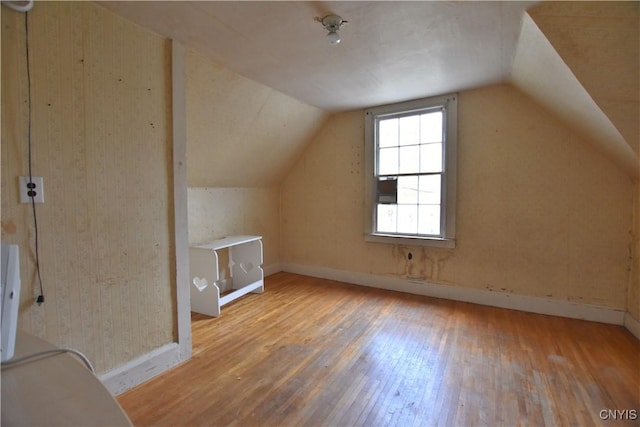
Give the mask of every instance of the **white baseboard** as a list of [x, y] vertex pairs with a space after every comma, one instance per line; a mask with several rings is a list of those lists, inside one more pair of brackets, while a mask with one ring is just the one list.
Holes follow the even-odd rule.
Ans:
[[134, 387], [146, 381], [180, 363], [184, 360], [180, 357], [179, 345], [176, 343], [170, 343], [156, 349], [121, 366], [99, 376], [100, 379], [112, 394], [117, 395]]
[[265, 277], [275, 274], [282, 271], [282, 265], [279, 263], [275, 263], [277, 264], [272, 264], [268, 266], [263, 266], [263, 272]]
[[[112, 394], [117, 395], [122, 393], [162, 373], [183, 361], [180, 354], [179, 344], [175, 343], [171, 343], [163, 346], [108, 372], [99, 376], [101, 380]], [[280, 263], [276, 263], [263, 268], [264, 275], [268, 276], [276, 273], [282, 271], [282, 267]]]
[[419, 281], [413, 281], [395, 277], [390, 277], [333, 269], [324, 267], [303, 265], [291, 263], [282, 263], [282, 270], [287, 272], [339, 281], [353, 284], [451, 300], [462, 301], [484, 305], [550, 315], [621, 325], [625, 322], [625, 311], [611, 308], [552, 299], [521, 295], [456, 286], [443, 285]]
[[632, 316], [629, 312], [626, 312], [624, 318], [624, 325], [634, 336], [640, 340], [640, 321], [639, 321]]
[[[610, 308], [550, 299], [455, 286], [442, 285], [419, 281], [413, 281], [395, 277], [388, 277], [315, 266], [310, 266], [291, 263], [276, 263], [263, 268], [265, 277], [282, 271], [365, 286], [439, 298], [536, 313], [573, 318], [625, 326], [633, 335], [640, 339], [640, 322], [624, 311]], [[112, 394], [118, 395], [183, 362], [178, 343], [169, 343], [100, 376], [101, 380]]]

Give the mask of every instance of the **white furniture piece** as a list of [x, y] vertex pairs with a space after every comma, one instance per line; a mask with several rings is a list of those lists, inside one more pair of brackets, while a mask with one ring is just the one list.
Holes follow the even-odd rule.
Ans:
[[[132, 423], [117, 401], [99, 379], [75, 356], [68, 353], [57, 353], [38, 357], [10, 366], [3, 366], [1, 394], [2, 406], [0, 423], [4, 426], [87, 426], [132, 427]], [[57, 349], [53, 345], [39, 338], [18, 330], [15, 349], [15, 359], [38, 352]]]
[[[257, 293], [264, 293], [264, 276], [262, 268], [263, 258], [262, 236], [241, 235], [239, 236], [231, 236], [200, 245], [190, 247], [189, 252], [190, 275], [191, 281], [190, 291], [192, 311], [211, 316], [218, 317], [222, 306], [250, 292]], [[229, 267], [231, 277], [223, 280], [220, 279], [219, 257], [217, 251], [228, 248], [229, 254]], [[222, 283], [228, 284], [230, 280], [231, 286], [231, 291], [222, 295], [220, 290]]]
[[20, 299], [21, 279], [20, 281], [19, 249], [17, 245], [10, 245], [1, 243], [1, 262], [0, 267], [1, 289], [0, 294], [1, 304], [0, 308], [1, 324], [1, 329], [0, 338], [1, 344], [0, 351], [2, 363], [12, 358], [14, 354]]

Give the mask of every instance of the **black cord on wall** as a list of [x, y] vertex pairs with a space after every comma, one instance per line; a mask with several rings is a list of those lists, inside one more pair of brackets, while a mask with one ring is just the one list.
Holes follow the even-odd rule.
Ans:
[[[28, 95], [28, 164], [29, 182], [33, 182], [32, 175], [32, 106], [31, 83], [29, 51], [29, 36], [28, 17], [29, 13], [25, 11], [25, 40], [26, 62], [27, 83]], [[35, 233], [35, 256], [37, 276], [39, 281], [40, 293], [35, 300], [38, 305], [44, 303], [44, 293], [40, 270], [38, 236], [38, 230], [36, 209], [35, 202], [35, 194], [31, 198], [31, 203]]]

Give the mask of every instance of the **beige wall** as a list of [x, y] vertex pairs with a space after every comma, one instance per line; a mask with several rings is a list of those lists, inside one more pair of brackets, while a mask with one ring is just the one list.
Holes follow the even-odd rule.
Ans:
[[325, 120], [326, 115], [323, 111], [300, 102], [264, 85], [245, 78], [196, 52], [188, 51], [186, 57], [186, 110], [187, 124], [188, 186], [193, 187], [267, 187], [279, 184], [308, 142]]
[[300, 102], [261, 84], [245, 78], [196, 52], [188, 51], [186, 57], [186, 105], [189, 197], [189, 243], [201, 243], [234, 234], [255, 234], [263, 236], [265, 267], [280, 263], [279, 204], [279, 183], [327, 117], [323, 111]]
[[[387, 276], [412, 277], [421, 276], [431, 282], [573, 301], [622, 309], [626, 307], [633, 184], [627, 176], [567, 128], [510, 85], [500, 85], [459, 93], [459, 107], [457, 245], [455, 249], [418, 248], [363, 242], [363, 111], [356, 111], [334, 115], [299, 159], [282, 184], [282, 261]], [[414, 253], [413, 261], [406, 260], [408, 250]]]
[[40, 336], [58, 345], [76, 348], [86, 353], [100, 372], [107, 371], [174, 340], [176, 324], [171, 153], [170, 48], [169, 41], [143, 30], [90, 2], [37, 2], [28, 16], [33, 109], [33, 175], [44, 177], [45, 204], [37, 206], [40, 259], [46, 302], [40, 307], [33, 303], [38, 292], [34, 269], [34, 232], [30, 205], [18, 204], [17, 176], [27, 174], [27, 82], [25, 70], [25, 15], [2, 8], [2, 241], [20, 244], [22, 288], [19, 328]]
[[189, 188], [188, 193], [189, 244], [195, 244], [203, 243], [230, 235], [242, 235], [246, 234], [263, 236], [263, 249], [264, 267], [272, 266], [280, 263], [280, 235], [279, 188], [276, 186], [267, 188]]

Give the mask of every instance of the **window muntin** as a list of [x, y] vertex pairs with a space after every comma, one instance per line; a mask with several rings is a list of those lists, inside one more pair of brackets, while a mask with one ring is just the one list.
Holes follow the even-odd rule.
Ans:
[[415, 239], [448, 241], [453, 242], [455, 215], [455, 193], [456, 95], [446, 96], [375, 108], [366, 112], [366, 128], [368, 172], [367, 177], [367, 216], [365, 235], [368, 240], [381, 241], [370, 237], [410, 238], [415, 244]]

